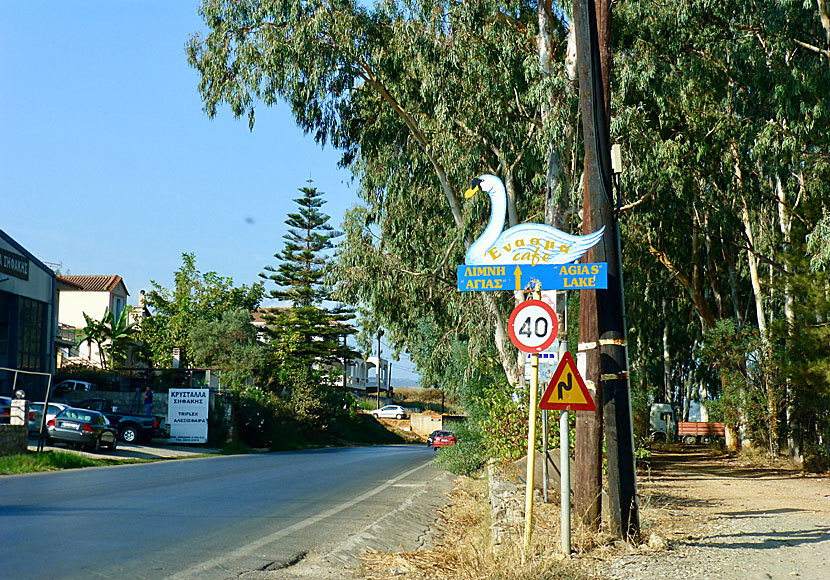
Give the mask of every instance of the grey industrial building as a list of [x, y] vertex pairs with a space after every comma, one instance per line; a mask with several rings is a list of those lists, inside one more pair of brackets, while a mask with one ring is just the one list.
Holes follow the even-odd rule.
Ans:
[[[55, 346], [57, 326], [57, 307], [56, 276], [54, 272], [2, 230], [0, 230], [0, 367], [54, 374], [56, 361]], [[46, 377], [0, 370], [0, 395], [11, 396], [15, 389], [24, 389], [30, 399], [39, 400], [45, 395]]]

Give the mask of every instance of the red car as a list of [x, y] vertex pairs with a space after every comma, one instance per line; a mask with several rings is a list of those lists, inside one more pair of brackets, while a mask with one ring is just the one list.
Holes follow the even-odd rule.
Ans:
[[440, 447], [445, 447], [450, 446], [456, 444], [456, 438], [453, 432], [447, 431], [438, 431], [433, 438], [432, 445], [434, 450], [436, 450]]

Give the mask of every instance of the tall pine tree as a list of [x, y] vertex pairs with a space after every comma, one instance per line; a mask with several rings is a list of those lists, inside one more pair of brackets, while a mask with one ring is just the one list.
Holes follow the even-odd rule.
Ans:
[[285, 244], [283, 250], [273, 256], [279, 261], [278, 266], [267, 266], [260, 276], [277, 286], [267, 294], [270, 298], [291, 302], [291, 307], [269, 309], [266, 315], [268, 330], [278, 363], [284, 368], [294, 371], [315, 369], [322, 374], [330, 374], [330, 370], [340, 367], [344, 358], [351, 358], [356, 354], [344, 344], [344, 337], [356, 331], [346, 323], [353, 318], [353, 313], [341, 307], [325, 307], [324, 302], [331, 293], [326, 278], [330, 253], [334, 248], [334, 241], [340, 234], [329, 225], [329, 216], [320, 210], [324, 204], [323, 193], [308, 185], [299, 189], [303, 196], [294, 200], [300, 208], [296, 213], [290, 213], [285, 222], [290, 229], [283, 237]]

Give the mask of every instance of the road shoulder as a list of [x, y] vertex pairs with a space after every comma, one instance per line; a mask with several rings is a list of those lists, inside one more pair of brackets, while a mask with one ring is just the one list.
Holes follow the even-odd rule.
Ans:
[[358, 578], [364, 552], [389, 552], [426, 550], [432, 547], [436, 532], [437, 511], [448, 503], [448, 493], [453, 489], [455, 476], [428, 466], [427, 477], [417, 482], [399, 482], [396, 486], [410, 489], [412, 493], [394, 509], [351, 536], [326, 553], [298, 554], [289, 561], [278, 563], [270, 569], [248, 572], [238, 577], [245, 580], [342, 580]]

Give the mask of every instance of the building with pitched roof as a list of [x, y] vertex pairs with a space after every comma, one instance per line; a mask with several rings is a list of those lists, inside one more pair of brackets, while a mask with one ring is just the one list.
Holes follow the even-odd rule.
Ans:
[[[127, 306], [128, 291], [122, 278], [117, 275], [57, 275], [59, 298], [58, 321], [62, 329], [81, 329], [87, 326], [84, 313], [96, 320], [102, 320], [107, 309], [111, 311], [116, 319]], [[85, 342], [81, 342], [64, 350], [64, 360], [68, 362], [82, 362], [95, 366], [100, 366], [100, 354], [96, 345]]]

